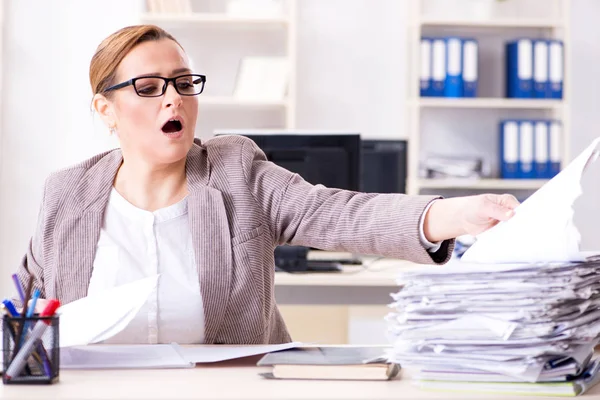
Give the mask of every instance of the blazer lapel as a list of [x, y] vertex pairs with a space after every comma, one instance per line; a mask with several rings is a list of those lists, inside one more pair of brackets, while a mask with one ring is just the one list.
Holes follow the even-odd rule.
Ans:
[[189, 153], [186, 170], [190, 195], [188, 199], [188, 215], [191, 233], [193, 239], [195, 256], [203, 301], [205, 324], [205, 343], [213, 343], [216, 339], [228, 305], [231, 288], [232, 270], [232, 254], [230, 234], [228, 220], [225, 206], [221, 192], [213, 188], [208, 187], [210, 172], [207, 156], [204, 149], [199, 146], [194, 146]]
[[54, 286], [57, 298], [64, 304], [86, 297], [92, 273], [96, 247], [103, 221], [104, 213], [116, 173], [122, 162], [122, 154], [120, 150], [114, 150], [108, 153], [97, 157], [101, 158], [90, 168], [86, 170], [69, 198], [65, 199], [65, 203], [60, 212], [66, 215], [57, 216], [57, 220], [61, 220], [60, 226], [56, 227], [56, 242], [61, 244], [56, 250], [55, 259], [55, 279]]

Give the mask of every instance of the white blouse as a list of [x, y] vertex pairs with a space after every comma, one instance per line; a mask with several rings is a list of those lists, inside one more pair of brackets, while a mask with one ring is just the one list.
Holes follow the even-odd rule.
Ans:
[[97, 247], [88, 294], [92, 295], [149, 276], [160, 274], [157, 289], [150, 296], [140, 311], [125, 329], [103, 343], [151, 344], [176, 342], [183, 344], [204, 343], [204, 312], [187, 213], [187, 198], [171, 206], [151, 212], [134, 207], [113, 188], [110, 195]]

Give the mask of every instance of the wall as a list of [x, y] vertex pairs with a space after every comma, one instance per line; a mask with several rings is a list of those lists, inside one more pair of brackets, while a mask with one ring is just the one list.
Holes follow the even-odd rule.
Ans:
[[[87, 78], [88, 63], [100, 39], [120, 27], [137, 22], [142, 1], [100, 0], [5, 0], [5, 16], [2, 124], [0, 139], [0, 278], [0, 297], [10, 291], [9, 272], [13, 271], [24, 253], [36, 219], [44, 179], [49, 172], [116, 145], [98, 121], [94, 121], [89, 109], [91, 95]], [[298, 43], [299, 56], [298, 127], [309, 129], [345, 129], [359, 131], [367, 137], [404, 137], [404, 100], [406, 84], [406, 2], [394, 0], [300, 0]], [[600, 82], [588, 79], [600, 58], [595, 38], [600, 37], [600, 28], [595, 17], [600, 11], [600, 3], [594, 0], [575, 0], [572, 13], [573, 57], [572, 90], [573, 154], [577, 154], [597, 134]], [[600, 191], [596, 185], [589, 185], [591, 192], [578, 204], [577, 215], [593, 211]], [[592, 247], [596, 223], [581, 218], [581, 230], [587, 244]]]

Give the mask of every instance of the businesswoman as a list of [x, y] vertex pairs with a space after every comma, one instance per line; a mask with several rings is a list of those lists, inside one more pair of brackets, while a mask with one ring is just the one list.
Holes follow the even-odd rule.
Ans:
[[217, 137], [203, 143], [193, 137], [198, 114], [198, 97], [202, 92], [206, 78], [191, 69], [185, 51], [171, 35], [154, 25], [125, 27], [103, 40], [92, 59], [89, 74], [93, 96], [93, 108], [120, 142], [120, 147], [50, 175], [46, 182], [37, 228], [17, 274], [23, 285], [31, 276], [45, 298], [58, 298], [63, 304], [160, 272], [159, 286], [129, 326], [110, 341], [125, 343], [279, 343], [291, 340], [274, 299], [274, 247], [286, 243], [317, 248], [396, 257], [420, 263], [444, 263], [449, 259], [456, 235], [477, 234], [510, 217], [518, 202], [510, 195], [486, 195], [446, 199], [436, 197], [359, 193], [311, 185], [298, 176], [267, 161], [263, 153], [251, 140], [236, 136]]

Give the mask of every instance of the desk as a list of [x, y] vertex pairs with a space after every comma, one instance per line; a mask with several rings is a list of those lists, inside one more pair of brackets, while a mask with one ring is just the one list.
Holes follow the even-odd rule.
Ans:
[[[205, 364], [193, 369], [111, 371], [61, 371], [59, 383], [47, 386], [34, 386], [0, 385], [0, 399], [30, 400], [62, 399], [93, 400], [106, 399], [237, 399], [426, 399], [500, 399], [509, 400], [556, 399], [541, 397], [521, 397], [500, 395], [496, 396], [462, 393], [430, 392], [421, 390], [414, 386], [409, 378], [409, 374], [405, 370], [401, 379], [377, 382], [355, 381], [314, 381], [268, 380], [259, 376], [258, 372], [267, 372], [267, 368], [255, 367], [258, 356], [214, 364]], [[596, 386], [583, 398], [600, 400], [600, 386]]]
[[[373, 257], [364, 257], [364, 266], [345, 266], [342, 272], [316, 273], [293, 273], [279, 272], [275, 273], [275, 296], [285, 321], [294, 340], [306, 342], [354, 344], [386, 344], [384, 317], [390, 310], [386, 307], [391, 301], [390, 293], [398, 291], [396, 279], [400, 272], [422, 267], [421, 265], [402, 260], [388, 259], [377, 259]], [[340, 259], [348, 256], [342, 253], [310, 252], [308, 258], [331, 259]]]

